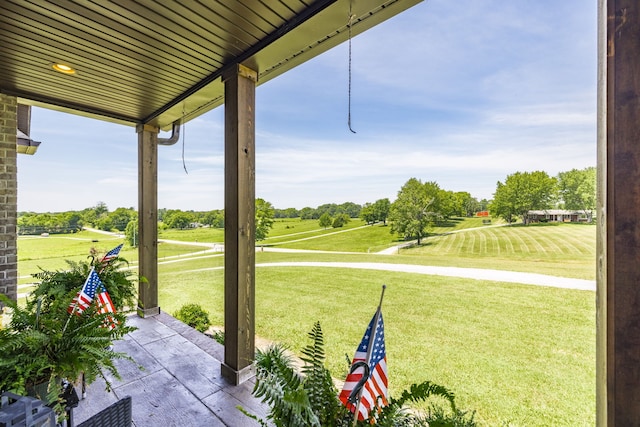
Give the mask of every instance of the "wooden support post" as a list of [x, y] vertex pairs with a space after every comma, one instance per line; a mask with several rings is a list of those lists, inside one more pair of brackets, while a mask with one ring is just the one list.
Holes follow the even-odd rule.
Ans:
[[635, 0], [599, 0], [599, 85], [598, 160], [599, 178], [597, 219], [598, 223], [597, 276], [597, 426], [640, 426], [640, 215], [640, 120], [640, 19], [640, 3]]
[[139, 125], [137, 129], [138, 135], [138, 210], [139, 244], [138, 248], [139, 258], [139, 274], [140, 280], [138, 288], [138, 316], [143, 317], [157, 315], [160, 311], [158, 298], [157, 237], [158, 239], [157, 208], [157, 141], [159, 128], [147, 125]]
[[222, 376], [233, 384], [239, 384], [253, 376], [253, 364], [255, 349], [255, 87], [258, 73], [243, 66], [238, 65], [224, 74], [223, 79], [225, 86], [225, 294], [224, 298], [225, 320], [225, 358], [222, 368]]

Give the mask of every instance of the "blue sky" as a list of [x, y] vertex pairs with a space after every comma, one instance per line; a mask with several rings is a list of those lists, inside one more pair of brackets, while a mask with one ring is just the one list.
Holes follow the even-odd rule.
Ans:
[[[352, 124], [355, 134], [348, 130], [348, 47], [345, 43], [256, 89], [256, 195], [270, 202], [277, 208], [298, 208], [350, 201], [361, 204], [386, 197], [393, 201], [408, 178], [437, 182], [445, 190], [470, 192], [474, 197], [491, 199], [497, 183], [513, 172], [543, 170], [553, 176], [562, 171], [596, 165], [596, 2], [544, 0], [427, 0], [355, 38], [352, 43]], [[83, 209], [104, 201], [111, 211], [118, 207], [137, 207], [137, 136], [133, 128], [37, 108], [32, 113], [31, 137], [43, 142], [35, 156], [18, 155], [18, 207], [19, 211], [54, 212]], [[207, 210], [224, 208], [223, 109], [219, 108], [188, 123], [177, 145], [159, 147], [159, 208]]]

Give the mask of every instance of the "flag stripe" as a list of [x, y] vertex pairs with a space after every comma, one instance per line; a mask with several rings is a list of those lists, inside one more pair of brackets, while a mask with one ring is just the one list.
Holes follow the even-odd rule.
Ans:
[[110, 261], [118, 256], [119, 252], [123, 246], [123, 244], [120, 244], [115, 248], [111, 250], [105, 254], [101, 261], [101, 263], [109, 262]]
[[[384, 326], [382, 313], [377, 312], [371, 320], [359, 346], [355, 353], [352, 365], [360, 361], [367, 362], [366, 358], [370, 355], [368, 362], [370, 370], [368, 378], [361, 390], [360, 404], [358, 412], [358, 419], [363, 420], [368, 418], [371, 411], [375, 408], [379, 408], [388, 404], [388, 387], [386, 355], [384, 336]], [[348, 374], [339, 398], [350, 411], [354, 412], [357, 408], [347, 399], [363, 376], [364, 368], [359, 368]], [[374, 327], [377, 316], [377, 323]]]
[[[68, 309], [69, 313], [81, 314], [95, 301], [98, 313], [116, 313], [115, 307], [104, 285], [96, 272], [92, 269], [82, 288], [73, 299]], [[105, 322], [105, 326], [111, 329], [116, 327], [115, 319], [111, 316], [108, 316]]]

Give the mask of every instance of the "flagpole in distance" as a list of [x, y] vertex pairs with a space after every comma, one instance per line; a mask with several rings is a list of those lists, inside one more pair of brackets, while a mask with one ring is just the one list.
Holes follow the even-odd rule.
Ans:
[[[373, 324], [372, 332], [369, 338], [369, 342], [367, 348], [367, 353], [365, 362], [368, 366], [370, 363], [371, 356], [377, 330], [379, 319], [381, 312], [381, 307], [385, 292], [387, 286], [383, 284], [382, 289], [380, 300], [375, 314], [375, 318]], [[354, 412], [353, 426], [357, 425], [359, 411], [361, 402], [362, 392], [362, 388], [358, 391], [357, 403]]]

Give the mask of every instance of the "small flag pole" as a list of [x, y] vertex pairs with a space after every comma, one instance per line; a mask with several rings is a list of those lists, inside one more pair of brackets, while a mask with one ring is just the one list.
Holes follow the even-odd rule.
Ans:
[[[376, 311], [372, 331], [367, 348], [367, 353], [365, 362], [368, 366], [370, 362], [373, 346], [372, 344], [375, 342], [375, 338], [378, 324], [381, 312], [381, 307], [384, 295], [386, 289], [386, 285], [383, 285], [379, 304]], [[353, 426], [355, 427], [357, 424], [359, 411], [361, 402], [362, 392], [362, 388], [358, 391], [357, 398], [357, 403], [354, 412]]]

